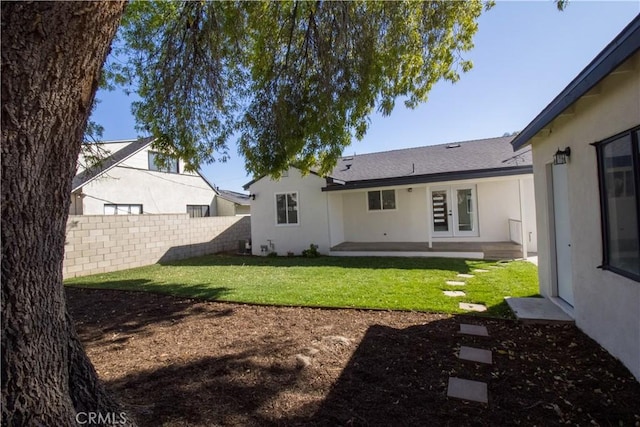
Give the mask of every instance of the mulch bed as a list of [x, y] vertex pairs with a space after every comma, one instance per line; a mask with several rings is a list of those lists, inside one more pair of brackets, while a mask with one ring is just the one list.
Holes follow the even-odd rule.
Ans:
[[[523, 325], [514, 321], [424, 313], [253, 306], [210, 302], [144, 293], [67, 288], [69, 306], [86, 349], [102, 380], [122, 401], [141, 426], [355, 425], [359, 426], [418, 425], [442, 426], [489, 425], [611, 425], [640, 426], [640, 385], [624, 366], [572, 325]], [[487, 382], [490, 403], [474, 403], [447, 397], [447, 383], [450, 376]], [[493, 366], [458, 360], [457, 353], [461, 345], [493, 350]], [[465, 336], [458, 333], [460, 323], [487, 325], [490, 337]]]

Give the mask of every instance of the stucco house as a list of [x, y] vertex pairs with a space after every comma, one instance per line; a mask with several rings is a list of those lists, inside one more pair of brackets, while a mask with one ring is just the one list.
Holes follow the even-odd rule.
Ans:
[[252, 251], [254, 255], [299, 253], [311, 244], [317, 245], [321, 253], [342, 256], [357, 255], [436, 256], [487, 258], [513, 258], [537, 250], [532, 165], [529, 148], [514, 153], [510, 144], [513, 137], [502, 137], [342, 157], [333, 171], [324, 178], [312, 172], [304, 176], [293, 166], [278, 181], [264, 176], [245, 185], [251, 194]]
[[250, 202], [249, 195], [228, 190], [220, 189], [216, 187], [217, 195], [217, 208], [218, 216], [245, 216], [250, 215]]
[[[70, 215], [151, 214], [186, 213], [193, 217], [240, 215], [248, 214], [249, 200], [247, 195], [220, 190], [210, 183], [200, 173], [186, 171], [184, 163], [180, 160], [172, 160], [167, 166], [158, 166], [155, 161], [156, 153], [152, 148], [153, 138], [144, 138], [135, 140], [101, 142], [92, 145], [91, 150], [85, 151], [79, 157], [77, 175], [73, 178]], [[101, 161], [92, 163], [89, 157], [99, 157]]]
[[640, 14], [511, 142], [515, 150], [532, 148], [538, 231], [540, 292], [573, 317], [576, 325], [624, 363], [640, 380]]

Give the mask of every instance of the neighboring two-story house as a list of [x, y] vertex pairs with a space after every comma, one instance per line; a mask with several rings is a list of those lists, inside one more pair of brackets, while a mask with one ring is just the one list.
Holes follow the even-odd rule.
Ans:
[[[249, 213], [249, 199], [247, 195], [220, 190], [213, 185], [200, 173], [186, 171], [184, 162], [180, 160], [171, 160], [168, 164], [159, 166], [156, 160], [157, 153], [152, 149], [153, 138], [144, 138], [136, 140], [115, 141], [92, 144], [91, 149], [83, 151], [79, 158], [78, 173], [73, 179], [70, 215], [102, 215], [187, 213], [193, 217], [244, 215]], [[93, 156], [101, 159], [97, 162], [90, 160]]]

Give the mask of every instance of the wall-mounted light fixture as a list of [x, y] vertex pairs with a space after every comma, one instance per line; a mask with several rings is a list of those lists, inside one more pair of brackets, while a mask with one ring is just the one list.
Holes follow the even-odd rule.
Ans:
[[413, 190], [412, 186], [411, 188], [410, 186], [407, 190], [408, 192], [412, 192]]
[[255, 200], [256, 198], [256, 194], [250, 194], [249, 197], [251, 200]]
[[563, 150], [558, 149], [554, 155], [553, 157], [554, 159], [553, 164], [556, 165], [560, 165], [565, 164], [568, 162], [571, 152], [571, 151], [570, 147], [568, 147]]

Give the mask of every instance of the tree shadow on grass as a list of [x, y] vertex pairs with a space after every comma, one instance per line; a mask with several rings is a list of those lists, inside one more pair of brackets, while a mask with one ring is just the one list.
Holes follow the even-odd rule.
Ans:
[[158, 263], [164, 266], [193, 266], [197, 267], [218, 266], [233, 266], [284, 267], [337, 267], [359, 269], [406, 269], [411, 270], [422, 269], [426, 270], [430, 269], [450, 271], [455, 274], [462, 273], [468, 273], [479, 264], [492, 263], [484, 260], [468, 260], [456, 258], [416, 257], [348, 257], [322, 256], [315, 258], [293, 257], [274, 257], [240, 256], [217, 254], [175, 261], [162, 261]]

